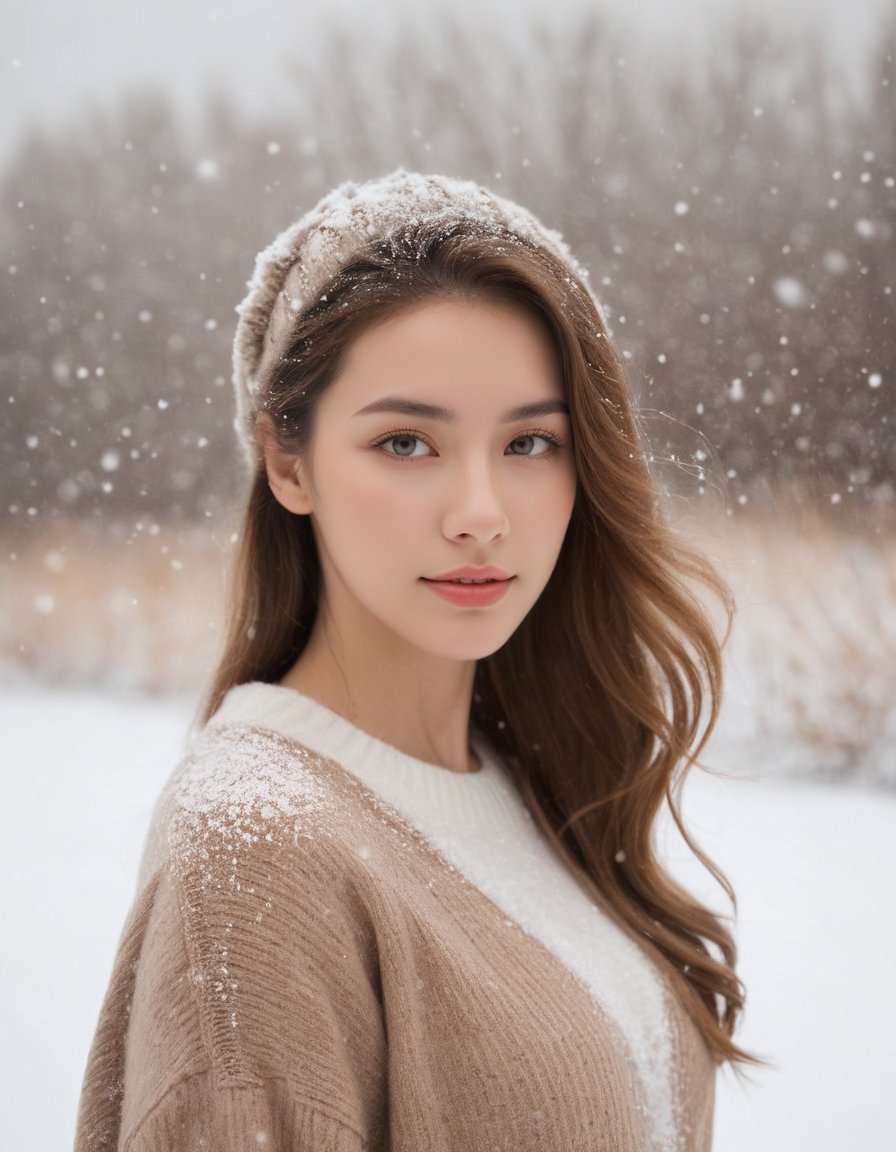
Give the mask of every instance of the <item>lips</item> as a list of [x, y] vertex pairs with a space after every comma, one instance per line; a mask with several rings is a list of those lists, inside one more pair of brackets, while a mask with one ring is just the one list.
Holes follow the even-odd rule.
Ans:
[[475, 567], [470, 565], [459, 567], [431, 578], [424, 577], [420, 579], [429, 585], [440, 597], [460, 607], [487, 607], [496, 603], [503, 598], [515, 576], [498, 567], [492, 566]]

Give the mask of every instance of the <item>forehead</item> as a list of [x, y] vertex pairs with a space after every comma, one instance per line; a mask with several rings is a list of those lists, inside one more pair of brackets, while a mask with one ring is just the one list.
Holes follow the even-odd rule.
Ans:
[[506, 407], [509, 397], [530, 400], [564, 394], [557, 352], [544, 323], [521, 307], [490, 300], [446, 299], [424, 300], [363, 331], [347, 348], [335, 384], [347, 403], [372, 399], [387, 389], [390, 394], [401, 390], [416, 398], [438, 399], [445, 407], [454, 407], [461, 397]]

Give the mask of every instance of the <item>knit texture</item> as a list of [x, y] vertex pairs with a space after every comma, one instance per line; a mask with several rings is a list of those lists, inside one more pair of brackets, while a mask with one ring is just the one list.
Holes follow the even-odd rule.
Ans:
[[460, 775], [405, 755], [298, 692], [254, 683], [234, 689], [177, 769], [159, 799], [141, 865], [138, 895], [126, 923], [85, 1072], [75, 1150], [389, 1149], [393, 1152], [482, 1149], [702, 1152], [711, 1145], [714, 1066], [698, 1032], [641, 949], [598, 910], [552, 852], [519, 798], [510, 772], [479, 733], [472, 736], [481, 771]]
[[[347, 180], [329, 193], [298, 221], [279, 234], [270, 245], [257, 255], [252, 278], [247, 283], [248, 293], [236, 310], [239, 316], [233, 348], [233, 378], [237, 405], [236, 428], [250, 466], [255, 460], [253, 428], [260, 396], [292, 344], [292, 335], [303, 312], [315, 304], [338, 272], [374, 245], [420, 222], [449, 226], [463, 222], [472, 232], [515, 237], [550, 251], [561, 260], [589, 294], [587, 270], [578, 263], [558, 231], [547, 228], [528, 210], [467, 180], [409, 172], [400, 167], [387, 176], [359, 184]], [[599, 315], [605, 324], [599, 301], [591, 295]]]

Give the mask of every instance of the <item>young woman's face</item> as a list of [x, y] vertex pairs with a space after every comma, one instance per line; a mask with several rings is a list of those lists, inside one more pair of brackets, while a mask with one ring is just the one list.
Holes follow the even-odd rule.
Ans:
[[[321, 560], [325, 606], [338, 627], [374, 629], [373, 637], [382, 645], [407, 645], [447, 659], [474, 660], [493, 653], [509, 638], [539, 597], [555, 565], [573, 508], [577, 482], [570, 427], [555, 350], [545, 330], [525, 312], [502, 304], [441, 299], [417, 305], [362, 333], [349, 347], [341, 371], [319, 401], [310, 456], [299, 462], [294, 511], [310, 513]], [[497, 601], [473, 606], [453, 602], [437, 592], [430, 580], [464, 566], [494, 566], [510, 577]], [[434, 411], [398, 411], [398, 405], [426, 406]], [[515, 408], [545, 406], [535, 414], [514, 413]]]

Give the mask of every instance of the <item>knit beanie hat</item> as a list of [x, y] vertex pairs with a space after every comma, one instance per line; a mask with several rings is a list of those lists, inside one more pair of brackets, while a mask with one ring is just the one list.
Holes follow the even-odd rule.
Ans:
[[[488, 228], [505, 230], [552, 252], [587, 286], [587, 270], [578, 264], [559, 232], [547, 228], [528, 210], [472, 182], [438, 175], [425, 175], [398, 168], [391, 174], [359, 184], [348, 181], [336, 187], [257, 255], [247, 294], [236, 310], [239, 315], [233, 349], [233, 381], [236, 393], [236, 429], [251, 467], [256, 460], [254, 422], [268, 385], [293, 342], [293, 334], [303, 313], [320, 300], [321, 293], [340, 271], [372, 246], [408, 224], [468, 221], [479, 229]], [[600, 317], [605, 325], [601, 306], [591, 294]]]

